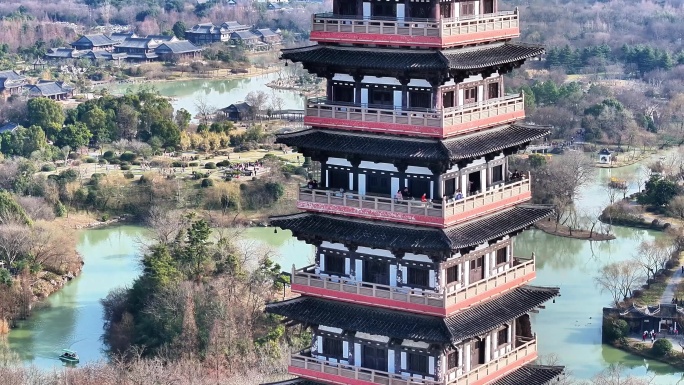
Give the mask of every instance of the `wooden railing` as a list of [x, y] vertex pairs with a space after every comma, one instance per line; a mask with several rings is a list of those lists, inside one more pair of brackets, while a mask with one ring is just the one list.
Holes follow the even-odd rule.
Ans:
[[442, 292], [437, 292], [430, 290], [413, 289], [408, 287], [400, 287], [385, 285], [368, 283], [357, 281], [344, 277], [339, 278], [315, 273], [313, 265], [297, 270], [292, 269], [292, 283], [307, 286], [376, 298], [387, 299], [402, 302], [436, 307], [437, 308], [444, 308], [444, 296]]
[[529, 174], [526, 178], [510, 183], [492, 186], [487, 191], [456, 200], [422, 202], [418, 200], [398, 200], [393, 198], [377, 196], [352, 192], [338, 192], [331, 190], [301, 188], [299, 192], [299, 201], [322, 204], [343, 206], [353, 208], [385, 211], [400, 214], [420, 215], [428, 217], [443, 218], [445, 224], [450, 222], [450, 218], [467, 216], [468, 211], [475, 210], [531, 191]]
[[[355, 380], [373, 383], [381, 385], [443, 385], [443, 382], [404, 376], [396, 374], [337, 363], [335, 363], [301, 354], [292, 354], [290, 357], [290, 366], [295, 368], [342, 377]], [[306, 373], [296, 373], [304, 377], [309, 377]], [[310, 377], [318, 378], [313, 372]]]
[[[393, 18], [375, 17], [365, 18], [356, 16], [338, 15], [327, 13], [313, 15], [312, 32], [312, 40], [326, 40], [315, 33], [322, 32], [336, 33], [335, 39], [344, 40], [339, 33], [383, 35], [392, 35], [414, 37], [430, 37], [438, 39], [432, 45], [442, 46], [442, 38], [455, 37], [460, 36], [464, 38], [453, 41], [458, 43], [469, 42], [468, 35], [483, 32], [508, 31], [515, 29], [516, 33], [510, 33], [500, 36], [493, 34], [488, 34], [487, 38], [508, 37], [516, 37], [519, 33], [519, 16], [517, 9], [513, 11], [508, 11], [455, 18], [435, 19], [405, 18]], [[375, 38], [374, 42], [384, 42], [380, 39]], [[350, 37], [357, 41], [359, 37]], [[482, 40], [475, 36], [473, 40]], [[445, 41], [451, 44], [453, 39]], [[392, 40], [388, 38], [388, 42]]]
[[[315, 98], [308, 100], [306, 108], [306, 117], [345, 120], [350, 121], [350, 126], [354, 126], [353, 122], [377, 123], [379, 127], [369, 127], [381, 131], [390, 131], [381, 125], [393, 124], [424, 127], [428, 129], [442, 129], [441, 135], [468, 129], [458, 126], [471, 125], [475, 128], [479, 127], [478, 121], [497, 117], [506, 114], [515, 113], [524, 114], [524, 98], [522, 93], [488, 100], [440, 110], [400, 107], [331, 101], [324, 98]], [[487, 124], [496, 124], [496, 122], [487, 121]], [[391, 131], [399, 131], [395, 129]]]
[[443, 218], [448, 218], [452, 216], [464, 214], [471, 210], [493, 204], [497, 202], [523, 194], [531, 191], [530, 175], [528, 173], [527, 177], [515, 182], [492, 187], [487, 191], [455, 201], [448, 201], [444, 206]]
[[533, 355], [537, 352], [537, 342], [535, 338], [531, 338], [516, 346], [516, 348], [505, 354], [473, 369], [462, 376], [448, 383], [448, 385], [470, 385], [478, 383], [483, 379], [505, 368], [510, 365], [527, 357]]
[[[478, 121], [485, 121], [483, 120], [514, 113], [523, 114], [515, 118], [518, 119], [524, 117], [524, 94], [513, 94], [502, 97], [464, 105], [458, 107], [445, 109], [442, 116], [442, 126], [444, 129], [444, 134], [448, 134], [452, 131], [456, 132], [470, 129], [474, 129], [479, 127]], [[453, 130], [449, 130], [450, 126]], [[463, 126], [470, 126], [464, 128]]]
[[472, 283], [464, 287], [459, 287], [456, 285], [447, 285], [445, 289], [446, 295], [446, 307], [454, 305], [487, 292], [535, 272], [535, 258], [526, 259], [514, 258], [516, 264], [502, 273], [493, 275], [489, 277]]
[[440, 290], [418, 289], [361, 282], [349, 277], [337, 277], [315, 272], [315, 265], [308, 266], [298, 270], [292, 267], [292, 284], [375, 298], [390, 300], [411, 304], [435, 307], [434, 314], [445, 314], [444, 310], [448, 307], [470, 299], [523, 277], [535, 271], [535, 258], [523, 259], [515, 257], [513, 266], [502, 272], [487, 278], [472, 283], [466, 286], [459, 286], [458, 283], [448, 285]]
[[537, 351], [537, 342], [535, 338], [530, 338], [523, 341], [512, 350], [484, 364], [477, 367], [457, 378], [450, 381], [442, 379], [438, 380], [424, 379], [396, 374], [383, 371], [373, 370], [341, 363], [337, 363], [313, 357], [304, 352], [292, 354], [289, 363], [290, 367], [299, 369], [295, 373], [303, 377], [317, 379], [321, 378], [318, 373], [322, 374], [335, 376], [382, 385], [472, 385], [502, 370], [512, 364], [526, 358], [532, 359]]

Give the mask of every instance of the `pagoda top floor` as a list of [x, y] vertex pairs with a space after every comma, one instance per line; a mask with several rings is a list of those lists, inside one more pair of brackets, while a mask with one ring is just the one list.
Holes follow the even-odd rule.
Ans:
[[528, 59], [543, 54], [545, 50], [539, 46], [517, 43], [494, 43], [484, 46], [448, 49], [444, 50], [423, 50], [392, 48], [376, 48], [329, 45], [318, 45], [282, 50], [281, 58], [295, 62], [301, 62], [304, 68], [320, 77], [325, 77], [344, 73], [359, 77], [368, 76], [391, 76], [401, 79], [406, 79], [406, 84], [412, 79], [425, 79], [435, 86], [443, 85], [451, 78], [456, 84], [473, 75], [481, 75], [485, 78], [496, 72], [503, 75], [520, 66]]
[[399, 1], [373, 0], [333, 0], [333, 12], [313, 15], [313, 25], [310, 40], [319, 42], [422, 47], [440, 48], [494, 41], [508, 40], [519, 36], [519, 21], [517, 9], [513, 11], [500, 10], [496, 0], [458, 1], [451, 0], [429, 1], [403, 0]]

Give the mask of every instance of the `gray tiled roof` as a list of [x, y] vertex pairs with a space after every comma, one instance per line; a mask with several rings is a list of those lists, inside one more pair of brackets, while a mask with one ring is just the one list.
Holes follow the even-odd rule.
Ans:
[[152, 39], [165, 42], [171, 42], [180, 41], [175, 36], [171, 35], [147, 35], [146, 38], [148, 39]]
[[110, 39], [115, 41], [119, 41], [119, 42], [129, 38], [133, 38], [138, 37], [134, 32], [119, 32], [117, 33], [113, 33], [110, 35]]
[[231, 33], [231, 37], [232, 39], [241, 40], [258, 40], [259, 38], [258, 36], [253, 33], [249, 31], [236, 31]]
[[390, 248], [402, 251], [423, 253], [431, 255], [454, 251], [478, 245], [525, 229], [540, 220], [547, 217], [553, 213], [553, 208], [549, 206], [523, 204], [509, 209], [500, 211], [490, 215], [444, 229], [430, 228], [418, 226], [394, 224], [377, 221], [357, 219], [314, 213], [301, 213], [270, 218], [270, 225], [293, 231], [295, 237], [328, 239], [332, 242], [350, 243], [373, 248]]
[[72, 46], [77, 45], [91, 45], [94, 47], [98, 47], [112, 45], [116, 44], [117, 42], [102, 34], [94, 34], [92, 35], [85, 35], [81, 37], [71, 44]]
[[158, 54], [171, 53], [178, 54], [201, 51], [202, 49], [196, 46], [190, 42], [186, 40], [179, 41], [167, 42], [158, 46], [154, 51]]
[[361, 332], [394, 338], [445, 344], [465, 341], [493, 330], [527, 313], [559, 295], [559, 288], [531, 286], [522, 286], [445, 318], [415, 314], [403, 311], [384, 309], [372, 306], [359, 305], [338, 301], [304, 296], [280, 302], [268, 304], [265, 308], [267, 312], [283, 316], [289, 319], [315, 325], [324, 325], [354, 332]]
[[158, 42], [152, 39], [146, 38], [130, 38], [125, 40], [118, 45], [116, 49], [137, 48], [152, 49], [157, 47], [159, 44]]
[[223, 23], [222, 22], [221, 27], [230, 32], [236, 31], [247, 30], [251, 27], [244, 25], [243, 25], [236, 21], [227, 21]]
[[351, 132], [336, 130], [312, 129], [277, 135], [276, 142], [304, 150], [326, 151], [331, 153], [364, 155], [389, 159], [455, 162], [462, 160], [475, 158], [509, 149], [516, 149], [520, 146], [549, 134], [551, 128], [538, 126], [514, 125], [506, 125], [497, 128], [445, 140], [416, 138], [392, 135]]
[[542, 54], [545, 50], [541, 47], [512, 43], [496, 44], [475, 48], [466, 48], [445, 50], [441, 51], [386, 48], [366, 48], [319, 45], [283, 50], [281, 58], [313, 65], [323, 66], [380, 70], [442, 71], [451, 70], [477, 70], [506, 63], [513, 63]]
[[61, 82], [41, 81], [40, 83], [33, 85], [27, 85], [29, 95], [34, 96], [48, 96], [64, 94], [74, 89], [72, 87], [67, 85]]
[[564, 373], [564, 366], [525, 365], [508, 374], [492, 383], [491, 385], [545, 385], [550, 384]]
[[280, 36], [274, 32], [270, 29], [268, 28], [264, 28], [266, 29], [259, 29], [255, 30], [255, 33], [263, 37], [269, 37]]
[[216, 26], [212, 23], [201, 23], [194, 26], [190, 29], [186, 31], [187, 33], [204, 34], [211, 34], [220, 33], [221, 29], [221, 28]]
[[60, 48], [51, 49], [46, 53], [46, 57], [54, 59], [59, 59], [78, 58], [89, 51], [81, 51], [71, 48], [60, 47]]
[[16, 130], [19, 126], [20, 128], [19, 124], [11, 122], [9, 122], [2, 125], [0, 125], [0, 133], [8, 132], [12, 132]]

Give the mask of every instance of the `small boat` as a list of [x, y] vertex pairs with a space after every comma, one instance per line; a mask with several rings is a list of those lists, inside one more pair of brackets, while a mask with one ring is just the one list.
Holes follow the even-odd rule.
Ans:
[[62, 353], [59, 357], [60, 361], [70, 364], [75, 364], [79, 362], [79, 358], [76, 352], [76, 351], [71, 350], [67, 349], [62, 349]]

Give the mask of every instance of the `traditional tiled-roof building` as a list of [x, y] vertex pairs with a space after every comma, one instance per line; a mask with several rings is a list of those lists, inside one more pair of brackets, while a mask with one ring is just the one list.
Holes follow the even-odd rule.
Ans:
[[531, 205], [531, 177], [509, 172], [508, 157], [550, 132], [549, 128], [518, 123], [525, 116], [523, 94], [504, 95], [503, 75], [543, 52], [543, 48], [509, 41], [519, 35], [518, 12], [500, 10], [495, 0], [398, 2], [333, 0], [333, 13], [313, 16], [312, 47], [283, 50], [282, 58], [301, 63], [307, 70], [327, 79], [326, 96], [307, 101], [305, 123], [310, 129], [278, 135], [277, 142], [294, 147], [312, 160], [315, 181], [300, 189], [297, 206], [303, 213], [270, 218], [272, 225], [292, 231], [297, 238], [316, 246], [315, 264], [292, 271], [292, 290], [301, 296], [267, 306], [267, 311], [284, 317], [287, 325], [302, 324], [313, 329], [312, 348], [290, 355], [289, 373], [301, 377], [280, 384], [429, 385], [545, 385], [560, 376], [564, 368], [532, 365], [537, 357], [537, 340], [528, 315], [559, 295], [559, 289], [528, 285], [536, 276], [535, 257], [515, 255], [515, 236], [554, 211], [547, 206]]
[[31, 85], [27, 85], [26, 88], [27, 93], [30, 98], [39, 97], [44, 97], [55, 100], [64, 100], [72, 96], [75, 88], [61, 81], [50, 81], [40, 80], [39, 83]]
[[27, 80], [26, 77], [13, 70], [8, 70], [6, 71], [0, 71], [0, 97], [6, 97], [15, 94], [19, 93], [23, 86], [27, 84]]
[[118, 44], [118, 41], [114, 40], [107, 36], [103, 34], [94, 34], [92, 35], [84, 35], [72, 43], [70, 44], [74, 49], [79, 50], [105, 50], [109, 51], [113, 49], [114, 46]]

